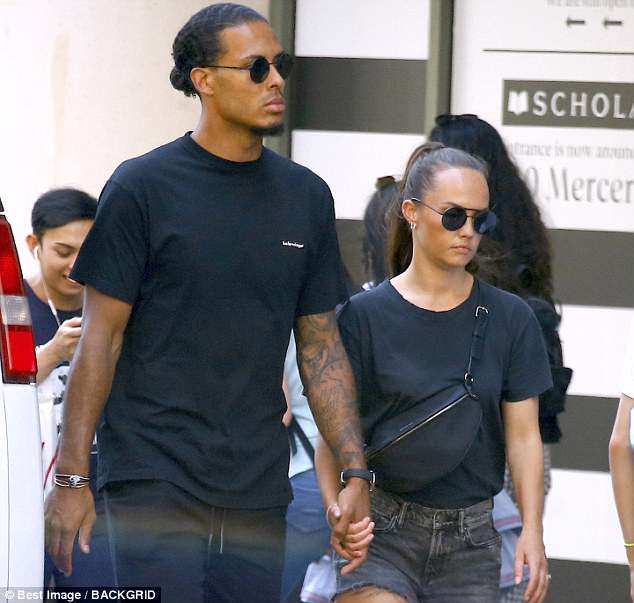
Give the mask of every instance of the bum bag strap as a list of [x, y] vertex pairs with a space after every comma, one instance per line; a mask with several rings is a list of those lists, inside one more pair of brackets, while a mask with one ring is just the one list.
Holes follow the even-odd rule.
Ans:
[[307, 436], [301, 427], [295, 416], [292, 416], [291, 422], [288, 429], [291, 441], [291, 451], [294, 456], [296, 450], [296, 446], [293, 435], [297, 437], [314, 465], [314, 461], [315, 451]]
[[484, 338], [489, 317], [489, 310], [486, 306], [482, 304], [482, 294], [479, 281], [477, 282], [478, 294], [475, 312], [475, 325], [471, 341], [469, 358], [467, 368], [464, 377], [464, 384], [470, 396], [477, 398], [477, 396], [473, 390], [473, 385], [475, 382], [475, 377], [473, 374], [473, 369], [474, 361], [480, 360], [483, 354], [484, 348]]

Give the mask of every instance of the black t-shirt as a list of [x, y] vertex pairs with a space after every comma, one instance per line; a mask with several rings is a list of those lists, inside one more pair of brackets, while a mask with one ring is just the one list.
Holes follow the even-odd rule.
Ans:
[[100, 451], [100, 487], [111, 481], [133, 479], [162, 479], [170, 481], [210, 504], [238, 508], [261, 508], [287, 504], [291, 497], [288, 481], [288, 439], [281, 419], [286, 407], [281, 383], [288, 340], [295, 316], [329, 312], [346, 296], [335, 229], [333, 202], [328, 186], [310, 171], [265, 148], [257, 161], [237, 163], [209, 154], [188, 135], [119, 166], [101, 193], [96, 220], [79, 254], [71, 278], [133, 305], [99, 435]]
[[482, 359], [474, 365], [475, 391], [482, 403], [483, 419], [476, 440], [462, 463], [449, 474], [420, 491], [400, 496], [433, 508], [462, 508], [492, 497], [502, 488], [505, 460], [504, 432], [501, 410], [501, 401], [520, 401], [540, 394], [551, 386], [550, 370], [539, 325], [527, 304], [516, 296], [476, 280], [468, 299], [454, 309], [442, 312], [428, 311], [405, 300], [388, 280], [375, 288], [355, 295], [338, 314], [341, 333], [355, 374], [363, 429], [367, 441], [378, 423], [419, 400], [462, 381], [468, 360], [477, 303], [487, 306], [490, 311]]
[[[51, 309], [48, 304], [40, 300], [25, 279], [24, 285], [31, 315], [33, 332], [36, 346], [44, 345], [54, 337], [58, 329], [58, 325], [53, 314]], [[68, 311], [57, 309], [58, 317], [61, 323], [72, 318], [83, 315], [81, 307], [76, 310]]]

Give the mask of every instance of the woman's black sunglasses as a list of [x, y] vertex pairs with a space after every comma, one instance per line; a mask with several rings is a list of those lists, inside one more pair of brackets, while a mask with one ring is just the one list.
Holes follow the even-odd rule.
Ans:
[[[441, 223], [446, 230], [453, 231], [459, 230], [466, 222], [468, 217], [466, 208], [457, 206], [449, 208], [443, 212], [438, 210], [416, 198], [412, 198], [412, 200], [421, 204], [442, 216]], [[496, 226], [498, 222], [498, 218], [494, 212], [490, 210], [474, 213], [472, 217], [475, 231], [481, 235], [491, 232]]]
[[266, 80], [270, 72], [270, 65], [274, 65], [280, 76], [285, 80], [289, 76], [293, 66], [293, 59], [290, 54], [283, 52], [275, 57], [271, 63], [265, 57], [261, 56], [255, 58], [251, 64], [246, 67], [242, 67], [219, 65], [209, 65], [206, 67], [215, 68], [242, 70], [249, 70], [251, 80], [255, 83], [261, 83]]

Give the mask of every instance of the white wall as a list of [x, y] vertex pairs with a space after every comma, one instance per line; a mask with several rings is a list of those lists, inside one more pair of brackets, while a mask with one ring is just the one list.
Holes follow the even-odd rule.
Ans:
[[[295, 54], [300, 59], [304, 57], [350, 59], [369, 59], [411, 61], [427, 61], [429, 57], [429, 27], [430, 5], [428, 0], [297, 0], [295, 36]], [[292, 134], [292, 160], [311, 168], [328, 183], [333, 193], [337, 219], [362, 219], [368, 200], [373, 192], [377, 177], [390, 174], [400, 175], [413, 149], [424, 141], [423, 134], [367, 131], [344, 131], [332, 130], [326, 125], [319, 124], [319, 129], [295, 129]], [[350, 102], [361, 105], [375, 100], [355, 97], [355, 82], [350, 82]], [[302, 103], [327, 103], [328, 83], [325, 81], [323, 98], [301, 98]], [[381, 95], [383, 82], [377, 75], [376, 95]], [[412, 102], [404, 93], [402, 103]], [[393, 107], [385, 107], [385, 111], [394, 111]], [[421, 128], [423, 119], [421, 110]]]
[[[3, 85], [0, 94], [0, 196], [14, 231], [26, 275], [35, 268], [22, 240], [30, 229], [30, 210], [37, 197], [51, 187], [76, 186], [96, 196], [115, 167], [122, 161], [177, 137], [196, 125], [199, 103], [174, 90], [168, 81], [171, 68], [171, 46], [176, 33], [192, 14], [212, 2], [208, 0], [1, 0], [0, 5], [0, 71]], [[240, 0], [264, 14], [268, 14], [268, 0]]]

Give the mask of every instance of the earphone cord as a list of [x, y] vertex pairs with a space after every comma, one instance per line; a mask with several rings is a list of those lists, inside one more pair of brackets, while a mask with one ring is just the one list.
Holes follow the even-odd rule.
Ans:
[[46, 284], [42, 269], [41, 262], [39, 254], [40, 250], [39, 245], [34, 248], [34, 254], [37, 261], [40, 267], [40, 272], [42, 281], [42, 285], [47, 299], [48, 305], [57, 324], [58, 328], [62, 326], [56, 309], [50, 297]]
[[49, 295], [43, 275], [42, 276], [42, 283], [49, 307], [53, 315], [58, 326], [58, 328], [62, 326], [56, 309]]

